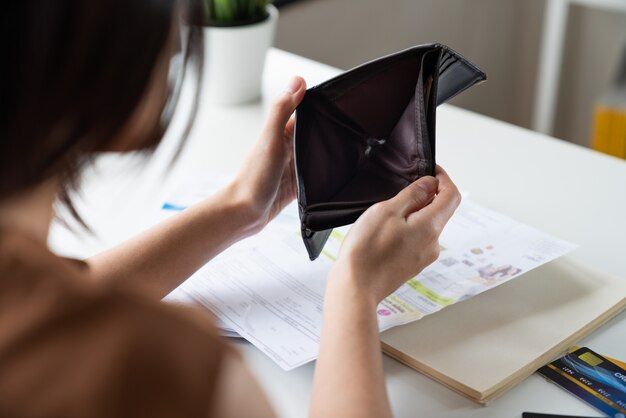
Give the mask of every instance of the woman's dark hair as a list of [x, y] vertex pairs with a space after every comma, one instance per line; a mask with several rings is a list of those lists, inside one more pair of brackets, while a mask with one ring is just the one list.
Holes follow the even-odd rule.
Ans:
[[[66, 191], [76, 185], [76, 176], [82, 166], [94, 152], [105, 150], [130, 119], [146, 92], [157, 64], [169, 43], [178, 12], [190, 14], [197, 13], [198, 6], [192, 1], [166, 0], [20, 0], [3, 3], [0, 19], [0, 49], [3, 54], [3, 63], [0, 67], [0, 201], [36, 185], [55, 175], [61, 175], [65, 186], [60, 196], [74, 213]], [[200, 29], [191, 25], [183, 42], [187, 46], [184, 63], [193, 58], [201, 67], [202, 51]], [[150, 147], [156, 146], [165, 128], [151, 131], [160, 133], [142, 143]]]

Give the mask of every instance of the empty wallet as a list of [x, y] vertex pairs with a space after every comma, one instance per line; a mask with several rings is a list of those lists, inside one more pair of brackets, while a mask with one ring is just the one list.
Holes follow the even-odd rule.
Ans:
[[303, 100], [296, 110], [295, 131], [295, 158], [298, 202], [302, 236], [311, 261], [318, 257], [333, 228], [353, 223], [365, 210], [375, 203], [391, 198], [408, 185], [422, 176], [435, 174], [435, 115], [437, 106], [471, 86], [486, 79], [486, 75], [468, 60], [446, 46], [439, 44], [429, 44], [414, 47], [368, 62], [307, 90]]

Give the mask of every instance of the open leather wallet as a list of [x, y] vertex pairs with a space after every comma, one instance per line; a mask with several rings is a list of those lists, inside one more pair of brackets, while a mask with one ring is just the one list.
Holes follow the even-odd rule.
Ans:
[[296, 111], [295, 140], [295, 156], [298, 202], [302, 236], [311, 261], [318, 257], [333, 228], [353, 223], [371, 205], [394, 196], [405, 187], [422, 176], [435, 174], [435, 117], [436, 107], [467, 88], [486, 79], [486, 75], [474, 65], [446, 46], [438, 44], [416, 46], [361, 65], [308, 90]]

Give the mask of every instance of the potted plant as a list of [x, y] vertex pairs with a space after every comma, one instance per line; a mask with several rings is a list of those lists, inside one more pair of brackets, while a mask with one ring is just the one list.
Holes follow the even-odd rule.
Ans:
[[267, 0], [203, 0], [204, 12], [203, 30], [204, 34], [205, 52], [203, 83], [203, 97], [212, 103], [233, 105], [252, 101], [260, 98], [262, 76], [267, 50], [272, 46], [279, 11]]

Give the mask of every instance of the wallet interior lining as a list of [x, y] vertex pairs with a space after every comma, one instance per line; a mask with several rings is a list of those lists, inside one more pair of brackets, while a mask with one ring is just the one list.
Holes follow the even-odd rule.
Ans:
[[[338, 185], [332, 190], [315, 190], [306, 185], [308, 210], [317, 212], [327, 209], [367, 207], [376, 202], [390, 198], [415, 179], [426, 174], [432, 164], [428, 146], [430, 141], [426, 120], [419, 117], [424, 114], [426, 103], [421, 101], [425, 89], [432, 96], [432, 90], [424, 87], [425, 79], [432, 80], [433, 65], [424, 66], [425, 55], [414, 54], [396, 62], [390, 68], [382, 69], [367, 77], [360, 77], [358, 83], [336, 87], [332, 98], [321, 96], [315, 98], [316, 114], [331, 119], [342, 132], [321, 132], [314, 142], [318, 146], [336, 154], [338, 142], [342, 144], [339, 148], [344, 155], [336, 159], [331, 156], [330, 161], [342, 161], [345, 167], [317, 167], [316, 183]], [[380, 102], [379, 110], [387, 113], [384, 116], [367, 114], [376, 107], [360, 105], [365, 102]], [[315, 157], [316, 151], [308, 144], [307, 153], [309, 162], [321, 161]], [[319, 175], [332, 177], [332, 182], [320, 182]], [[317, 120], [314, 128], [323, 130], [324, 120]], [[373, 120], [383, 122], [375, 124], [368, 123]], [[428, 97], [427, 102], [434, 103], [433, 98]], [[322, 174], [320, 168], [329, 172]], [[347, 153], [353, 158], [345, 158]]]

